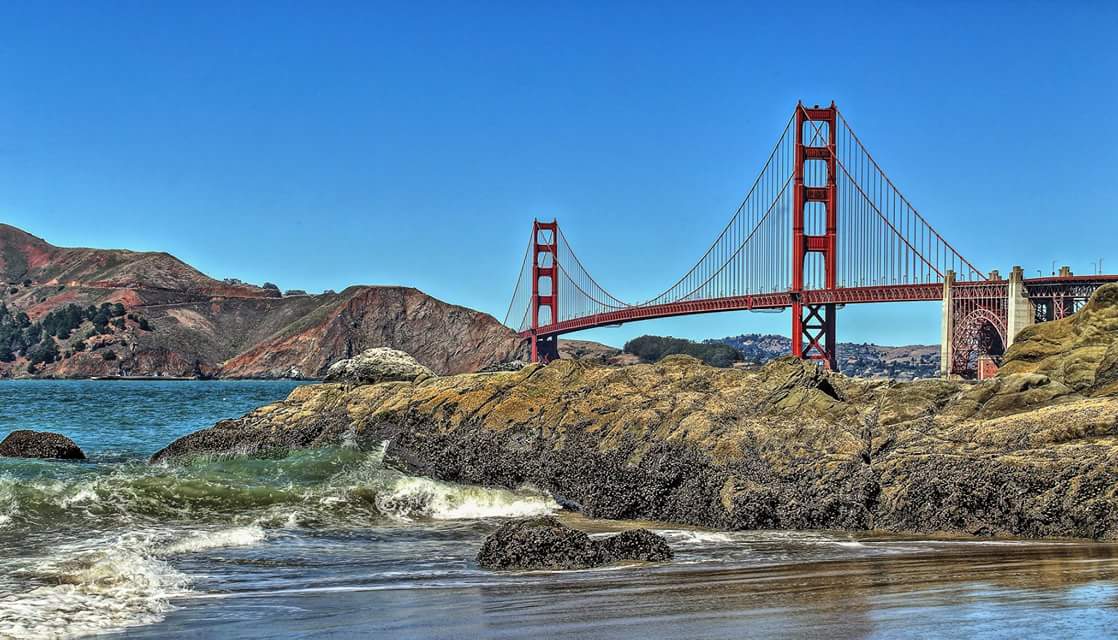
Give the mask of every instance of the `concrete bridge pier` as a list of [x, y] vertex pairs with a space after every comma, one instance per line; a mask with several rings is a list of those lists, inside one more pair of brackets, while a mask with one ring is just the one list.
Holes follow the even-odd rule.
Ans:
[[940, 358], [940, 373], [942, 377], [950, 376], [953, 357], [952, 343], [954, 334], [954, 305], [953, 286], [956, 278], [954, 270], [948, 270], [945, 276], [942, 303]]
[[1007, 288], [1007, 320], [1006, 345], [1007, 349], [1014, 343], [1016, 336], [1022, 329], [1034, 323], [1036, 316], [1034, 306], [1029, 298], [1024, 282], [1024, 275], [1022, 267], [1014, 266], [1011, 271]]

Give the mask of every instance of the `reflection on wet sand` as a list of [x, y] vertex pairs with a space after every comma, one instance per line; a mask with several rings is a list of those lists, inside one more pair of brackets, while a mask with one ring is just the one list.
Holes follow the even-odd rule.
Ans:
[[[159, 625], [126, 631], [126, 637], [239, 637], [314, 638], [326, 631], [336, 637], [447, 638], [632, 638], [651, 640], [686, 638], [958, 638], [1101, 637], [1118, 627], [1118, 545], [1081, 542], [1036, 542], [914, 539], [833, 532], [714, 532], [672, 528], [661, 523], [601, 522], [564, 514], [572, 524], [596, 534], [644, 524], [668, 538], [678, 554], [670, 564], [613, 567], [585, 571], [496, 574], [479, 570], [471, 558], [489, 526], [434, 524], [408, 527], [406, 537], [376, 529], [318, 534], [292, 547], [289, 540], [194, 559], [185, 569], [214, 576], [214, 582], [194, 585], [201, 596], [187, 599]], [[227, 592], [220, 568], [234, 563], [244, 576], [238, 587]], [[323, 561], [344, 553], [344, 562]]]
[[[638, 578], [624, 573], [584, 581], [559, 579], [532, 587], [494, 585], [482, 587], [479, 601], [494, 637], [524, 637], [528, 628], [551, 637], [817, 637], [840, 638], [895, 637], [1051, 636], [1050, 632], [1091, 635], [1118, 624], [1118, 545], [1083, 543], [971, 543], [862, 541], [868, 555], [851, 559], [712, 568], [701, 565], [650, 572]], [[930, 550], [907, 553], [906, 544]]]

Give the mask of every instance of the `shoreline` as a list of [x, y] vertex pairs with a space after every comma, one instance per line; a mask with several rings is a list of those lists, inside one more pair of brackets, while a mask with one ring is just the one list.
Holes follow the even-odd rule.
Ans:
[[211, 377], [207, 378], [199, 377], [164, 376], [107, 376], [73, 377], [23, 376], [7, 378], [0, 377], [0, 382], [29, 381], [52, 381], [57, 382], [72, 381], [76, 382], [83, 381], [160, 381], [203, 382], [218, 381], [222, 382], [233, 381], [261, 381], [321, 383], [321, 378], [256, 377]]
[[774, 529], [957, 535], [978, 538], [1118, 540], [1118, 499], [1099, 490], [1118, 483], [1118, 471], [1109, 462], [1113, 445], [1106, 444], [1118, 398], [1074, 393], [1067, 387], [1027, 373], [974, 384], [936, 380], [893, 383], [847, 378], [789, 358], [752, 371], [713, 368], [687, 356], [671, 356], [654, 365], [607, 368], [574, 361], [529, 366], [519, 371], [350, 386], [332, 383], [301, 385], [285, 399], [178, 439], [151, 457], [154, 464], [192, 456], [261, 455], [353, 442], [368, 448], [387, 442], [387, 460], [407, 473], [460, 484], [509, 489], [530, 485], [552, 494], [559, 503], [594, 519], [660, 521], [733, 531]]

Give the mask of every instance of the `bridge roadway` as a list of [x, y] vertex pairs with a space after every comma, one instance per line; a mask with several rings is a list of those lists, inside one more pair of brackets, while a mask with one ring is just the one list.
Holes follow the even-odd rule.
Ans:
[[[542, 326], [535, 334], [538, 339], [594, 328], [668, 317], [729, 311], [778, 310], [791, 307], [794, 293], [788, 291], [735, 296], [643, 306], [637, 305], [609, 312], [589, 315]], [[892, 302], [940, 301], [944, 299], [944, 285], [939, 283], [838, 288], [833, 290], [809, 290], [801, 292], [801, 300], [805, 305], [834, 304], [840, 305]], [[1095, 288], [1109, 282], [1118, 282], [1118, 275], [1090, 275], [1086, 276], [1065, 275], [1024, 279], [1025, 290], [1036, 290], [1036, 296], [1030, 291], [1030, 298], [1048, 298], [1039, 290], [1054, 287], [1072, 288], [1076, 286]], [[1008, 287], [1008, 279], [956, 282], [953, 286], [954, 296], [965, 299], [971, 291], [976, 296], [987, 296], [989, 287]], [[519, 334], [527, 340], [534, 336], [530, 329]]]

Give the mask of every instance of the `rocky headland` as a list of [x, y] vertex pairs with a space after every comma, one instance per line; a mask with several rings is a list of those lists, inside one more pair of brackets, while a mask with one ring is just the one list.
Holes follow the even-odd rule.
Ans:
[[0, 377], [188, 376], [230, 378], [321, 378], [332, 363], [372, 347], [387, 346], [405, 350], [439, 375], [472, 371], [527, 355], [522, 340], [488, 314], [437, 300], [414, 288], [389, 286], [354, 286], [341, 291], [310, 295], [300, 291], [281, 292], [278, 287], [211, 278], [167, 253], [58, 247], [13, 226], [0, 224]]
[[981, 383], [935, 380], [900, 383], [844, 377], [792, 359], [782, 359], [755, 370], [717, 369], [681, 355], [655, 363], [612, 368], [569, 359], [509, 372], [419, 378], [416, 382], [308, 385], [295, 390], [288, 399], [180, 439], [153, 457], [155, 462], [191, 455], [269, 454], [294, 448], [330, 445], [347, 438], [371, 447], [388, 441], [388, 457], [409, 470], [449, 481], [507, 487], [529, 484], [548, 490], [563, 504], [599, 518], [662, 520], [726, 529], [836, 529], [1036, 537], [1118, 538], [1118, 287], [1102, 287], [1083, 311], [1067, 319], [1029, 328], [1008, 352], [1001, 376]]

